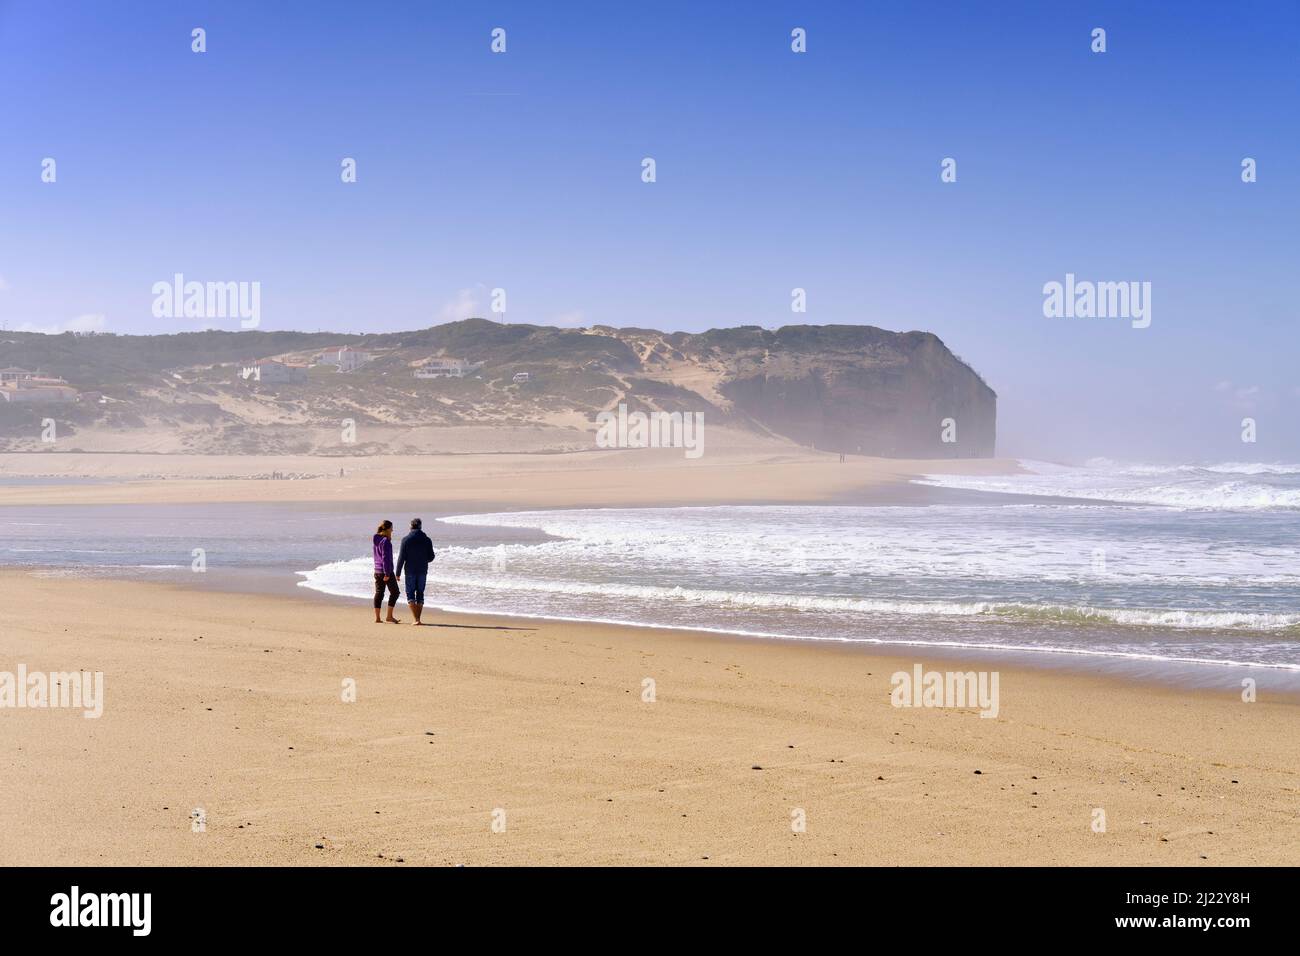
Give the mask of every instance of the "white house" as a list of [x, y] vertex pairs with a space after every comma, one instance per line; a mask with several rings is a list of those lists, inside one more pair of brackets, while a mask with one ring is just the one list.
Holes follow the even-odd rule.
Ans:
[[444, 377], [462, 378], [469, 374], [482, 368], [484, 363], [470, 363], [464, 359], [454, 358], [433, 358], [426, 361], [414, 371], [414, 377], [418, 379], [432, 379]]
[[308, 377], [308, 368], [302, 365], [291, 365], [271, 359], [263, 359], [241, 369], [240, 377], [246, 380], [272, 384], [301, 383], [306, 382]]
[[512, 377], [512, 383], [519, 384], [530, 382], [530, 372], [516, 372]]
[[366, 351], [355, 349], [349, 346], [345, 346], [335, 349], [331, 349], [321, 353], [317, 360], [319, 364], [335, 365], [340, 372], [348, 372], [360, 367], [374, 359], [374, 354]]
[[17, 381], [11, 380], [0, 385], [0, 400], [12, 403], [68, 403], [77, 401], [78, 392], [61, 379], [37, 379], [30, 378]]

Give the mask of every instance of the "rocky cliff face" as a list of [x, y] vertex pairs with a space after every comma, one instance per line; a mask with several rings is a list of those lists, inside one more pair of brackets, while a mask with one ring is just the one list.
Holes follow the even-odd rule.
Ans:
[[[452, 427], [538, 433], [526, 450], [591, 448], [597, 414], [625, 402], [631, 410], [704, 412], [706, 423], [778, 436], [823, 450], [897, 457], [981, 457], [995, 454], [996, 394], [929, 332], [895, 333], [868, 326], [792, 326], [773, 331], [750, 327], [670, 334], [645, 329], [604, 327], [570, 330], [472, 319], [417, 331], [359, 336], [292, 332], [207, 332], [157, 336], [84, 337], [10, 333], [0, 340], [0, 366], [18, 366], [65, 378], [84, 399], [56, 410], [62, 448], [243, 453], [325, 453], [346, 455], [429, 450], [429, 429]], [[241, 379], [240, 370], [259, 357], [307, 365], [344, 345], [364, 351], [369, 361], [352, 372], [318, 364], [292, 382]], [[37, 439], [49, 408], [0, 402], [0, 447], [12, 450], [48, 450]], [[432, 359], [454, 359], [473, 367], [465, 377], [416, 378], [415, 372]], [[341, 421], [357, 425], [356, 443], [341, 443]]]
[[824, 450], [894, 457], [943, 458], [991, 457], [995, 453], [996, 395], [977, 374], [955, 356], [933, 334], [916, 332], [899, 334], [868, 327], [803, 327], [756, 334], [758, 340], [742, 353], [733, 375], [719, 387], [736, 411], [793, 440]]

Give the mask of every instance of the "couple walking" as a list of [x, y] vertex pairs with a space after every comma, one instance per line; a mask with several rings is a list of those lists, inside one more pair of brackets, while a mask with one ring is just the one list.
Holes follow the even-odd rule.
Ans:
[[[436, 557], [431, 540], [422, 530], [422, 520], [416, 517], [410, 521], [411, 530], [401, 541], [396, 564], [394, 567], [392, 539], [393, 523], [387, 519], [380, 524], [373, 538], [375, 592], [374, 597], [375, 623], [401, 623], [392, 612], [398, 598], [398, 581], [406, 569], [406, 597], [417, 626], [422, 624], [421, 618], [428, 565]], [[387, 618], [381, 621], [380, 612], [385, 588], [388, 592]]]

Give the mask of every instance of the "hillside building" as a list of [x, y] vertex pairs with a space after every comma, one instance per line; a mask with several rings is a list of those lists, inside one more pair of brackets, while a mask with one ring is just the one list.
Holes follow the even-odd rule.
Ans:
[[79, 392], [60, 377], [38, 375], [16, 367], [0, 370], [0, 400], [12, 403], [61, 403], [76, 402]]
[[418, 379], [433, 379], [443, 377], [462, 378], [482, 368], [484, 363], [471, 363], [466, 360], [457, 358], [434, 358], [428, 360], [415, 370], [414, 377]]
[[317, 364], [335, 365], [340, 372], [350, 372], [372, 361], [376, 357], [373, 353], [348, 346], [338, 348], [328, 350], [318, 355]]
[[273, 359], [263, 359], [241, 369], [239, 376], [247, 381], [275, 384], [286, 384], [305, 383], [308, 378], [308, 366], [287, 364]]

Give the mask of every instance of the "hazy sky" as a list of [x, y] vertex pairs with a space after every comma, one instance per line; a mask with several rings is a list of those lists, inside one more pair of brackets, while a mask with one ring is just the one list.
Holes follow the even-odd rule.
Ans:
[[[1300, 460], [1300, 239], [1300, 3], [576, 3], [0, 2], [0, 320], [9, 328], [167, 332], [220, 323], [152, 317], [152, 285], [180, 271], [189, 280], [261, 282], [262, 327], [386, 332], [485, 313], [491, 288], [506, 288], [509, 321], [694, 330], [742, 324], [855, 323], [934, 331], [999, 391], [1000, 454], [1072, 458]], [[1082, 280], [1151, 282], [1151, 327], [1136, 330], [1127, 319], [1045, 318], [1042, 286], [1069, 273]], [[1258, 421], [1258, 444], [1239, 441], [1244, 416]], [[808, 313], [791, 314], [792, 288], [807, 289]], [[341, 183], [342, 158], [356, 158], [358, 182]], [[806, 28], [808, 53], [791, 52], [792, 28]], [[192, 28], [207, 29], [207, 53], [191, 52]], [[489, 50], [493, 27], [506, 29], [506, 54]], [[939, 181], [944, 157], [957, 160], [957, 182]], [[1242, 158], [1256, 159], [1258, 182], [1242, 183]], [[657, 182], [642, 183], [642, 158], [656, 159]], [[44, 158], [57, 160], [57, 182], [40, 181]], [[1106, 29], [1106, 53], [1091, 52], [1093, 28]]]

